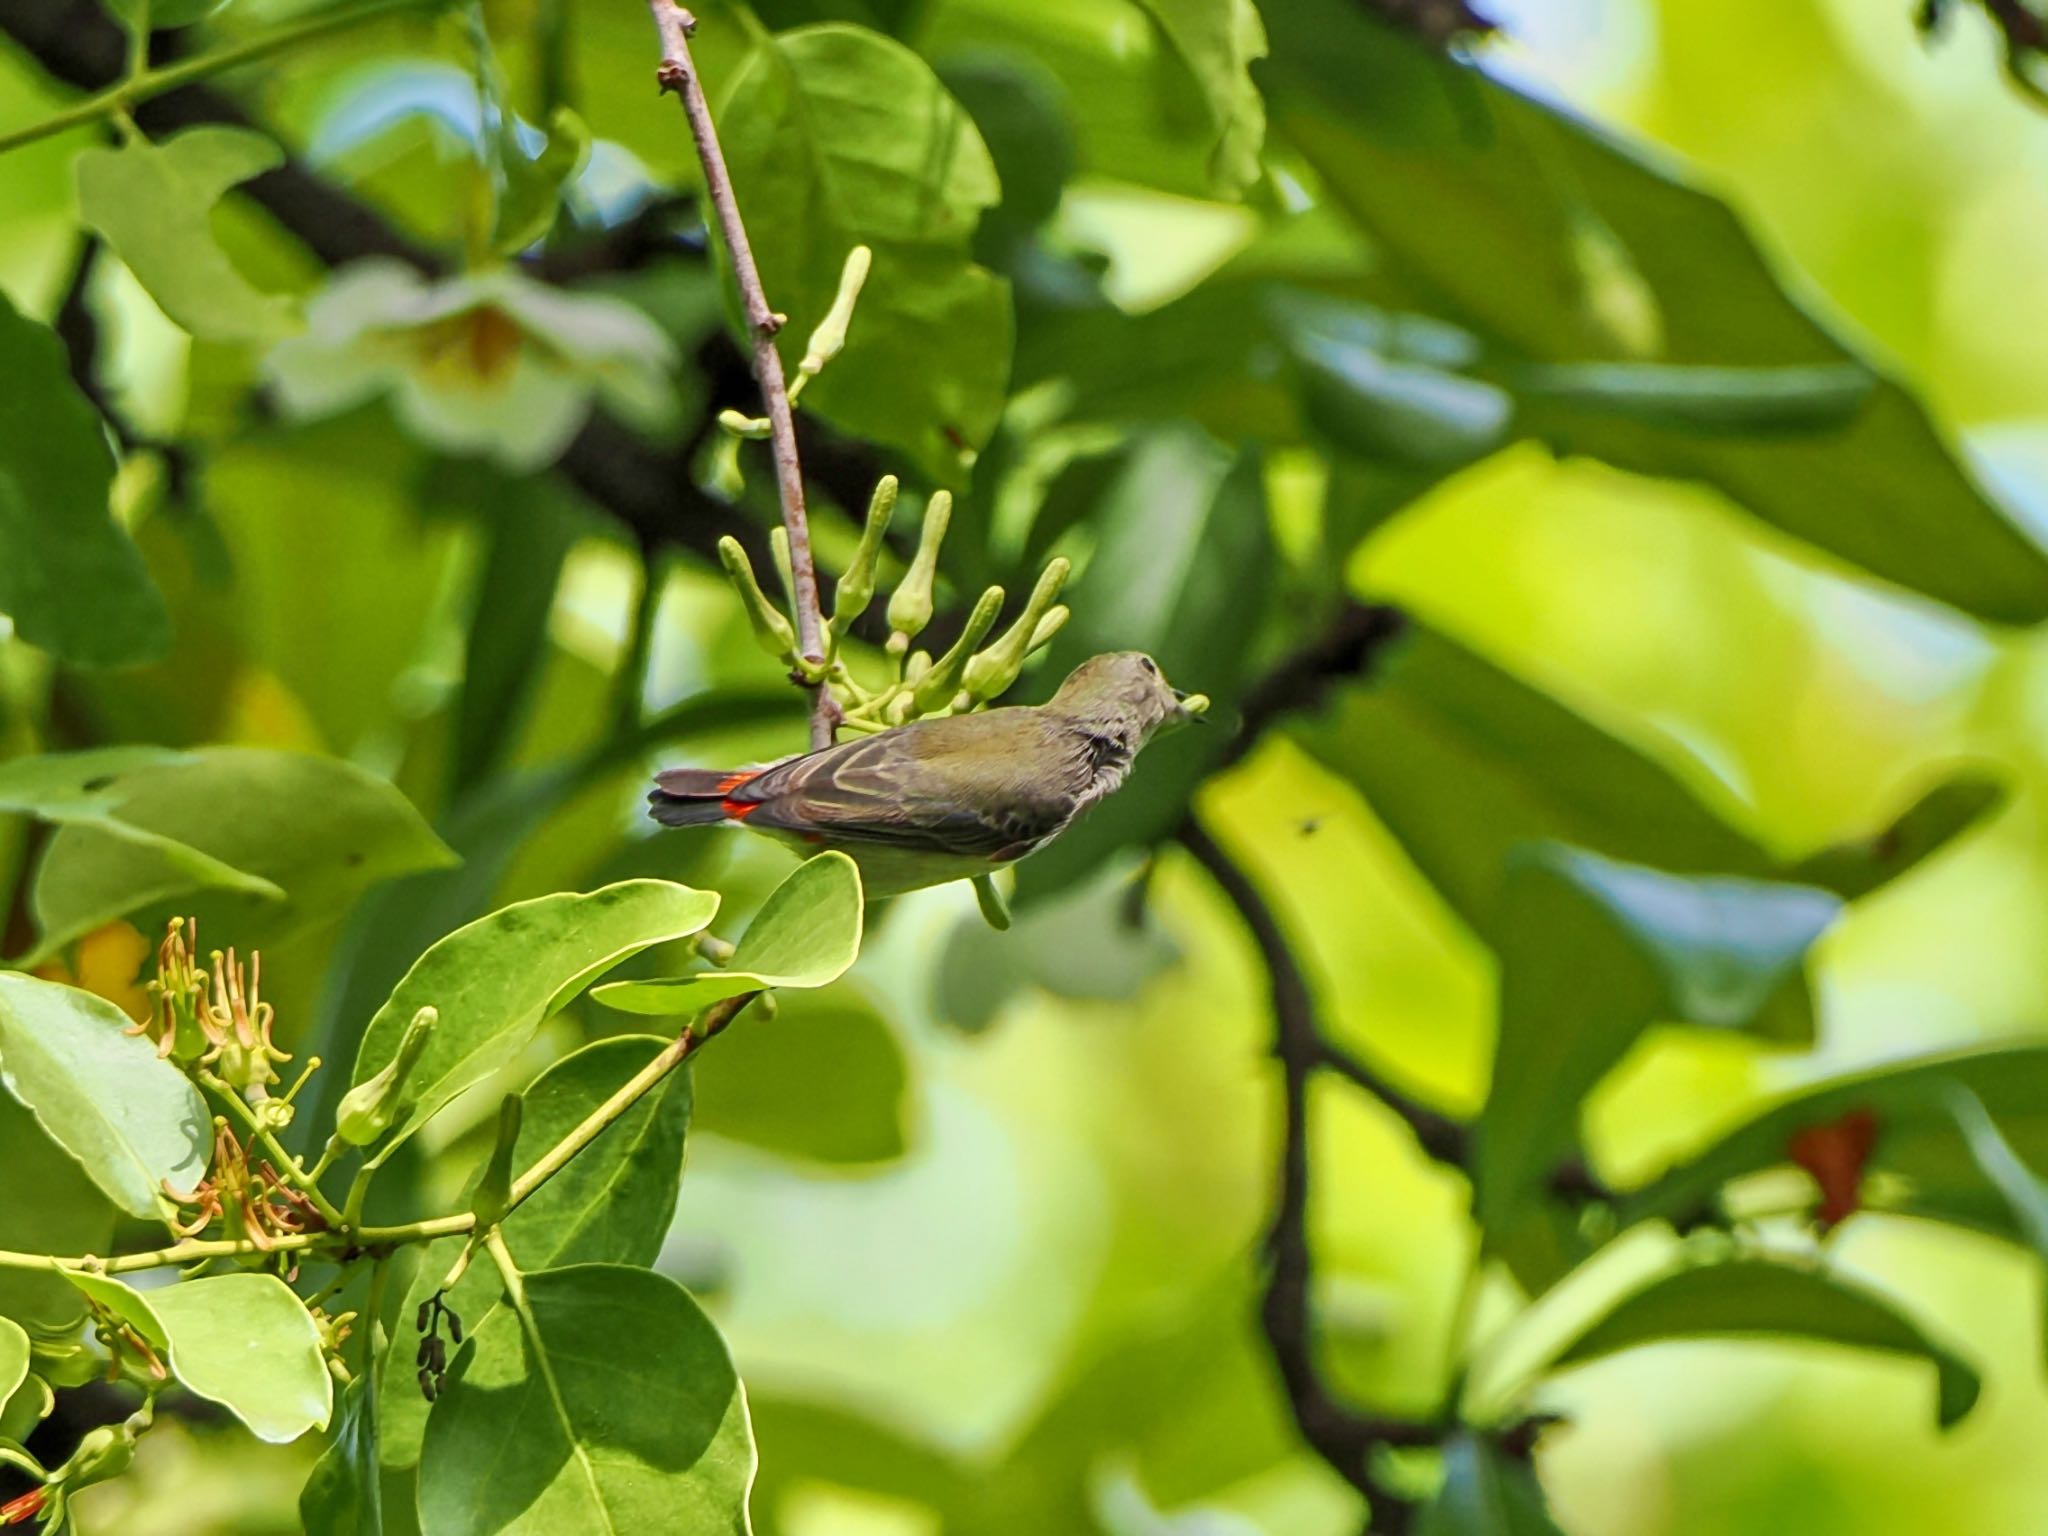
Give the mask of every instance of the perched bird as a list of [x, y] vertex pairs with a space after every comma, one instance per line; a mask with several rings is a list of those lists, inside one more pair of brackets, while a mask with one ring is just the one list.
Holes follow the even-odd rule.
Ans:
[[877, 898], [989, 872], [1045, 846], [1087, 808], [1120, 786], [1137, 754], [1160, 727], [1200, 718], [1186, 695], [1168, 686], [1154, 660], [1140, 652], [1096, 655], [1073, 670], [1049, 703], [916, 721], [763, 766], [725, 772], [684, 768], [661, 772], [649, 797], [653, 819], [677, 827], [733, 822], [777, 837], [802, 851], [841, 848], [860, 865], [865, 893]]

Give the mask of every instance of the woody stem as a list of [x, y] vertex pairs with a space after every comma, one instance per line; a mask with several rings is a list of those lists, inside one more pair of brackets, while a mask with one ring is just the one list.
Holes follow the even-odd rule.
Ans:
[[788, 538], [799, 653], [820, 681], [804, 684], [811, 697], [810, 733], [813, 750], [831, 744], [840, 712], [821, 675], [826, 659], [817, 576], [809, 536], [800, 464], [787, 385], [775, 339], [785, 320], [768, 305], [713, 121], [687, 42], [697, 23], [692, 13], [668, 0], [648, 0], [662, 48], [656, 77], [662, 90], [676, 93], [681, 99], [717, 221], [741, 295], [752, 352], [753, 369], [765, 404], [784, 529]]

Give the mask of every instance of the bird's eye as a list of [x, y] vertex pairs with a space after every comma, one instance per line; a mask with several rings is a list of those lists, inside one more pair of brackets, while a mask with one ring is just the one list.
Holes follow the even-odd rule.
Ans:
[[1146, 671], [1154, 676], [1158, 675], [1158, 669], [1155, 662], [1149, 657], [1141, 658], [1141, 663]]

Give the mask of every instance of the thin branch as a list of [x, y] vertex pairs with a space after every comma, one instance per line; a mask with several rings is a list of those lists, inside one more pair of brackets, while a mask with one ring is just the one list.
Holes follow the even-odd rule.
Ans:
[[[680, 96], [705, 179], [706, 191], [732, 262], [752, 344], [754, 370], [768, 416], [784, 528], [788, 537], [800, 654], [812, 667], [823, 668], [825, 657], [820, 600], [804, 502], [804, 492], [794, 424], [776, 338], [785, 320], [767, 302], [707, 101], [687, 41], [697, 25], [692, 13], [668, 0], [648, 0], [661, 43], [661, 60], [656, 74], [661, 90]], [[811, 737], [813, 749], [831, 745], [838, 708], [821, 680], [806, 683], [812, 696]]]
[[1312, 1251], [1308, 1234], [1310, 1171], [1307, 1101], [1310, 1079], [1332, 1059], [1316, 1022], [1313, 995], [1271, 909], [1250, 878], [1192, 818], [1180, 828], [1179, 839], [1239, 910], [1266, 963], [1284, 1088], [1283, 1141], [1280, 1190], [1267, 1242], [1270, 1267], [1260, 1313], [1293, 1415], [1304, 1440], [1371, 1503], [1373, 1532], [1396, 1536], [1409, 1529], [1415, 1505], [1375, 1480], [1372, 1462], [1380, 1448], [1435, 1445], [1443, 1437], [1440, 1425], [1365, 1413], [1339, 1401], [1322, 1378], [1315, 1358]]

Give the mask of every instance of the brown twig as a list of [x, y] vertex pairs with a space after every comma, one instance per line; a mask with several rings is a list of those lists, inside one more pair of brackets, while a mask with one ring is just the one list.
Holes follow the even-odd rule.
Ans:
[[1395, 1536], [1410, 1529], [1415, 1505], [1377, 1480], [1372, 1461], [1380, 1448], [1434, 1445], [1442, 1439], [1442, 1425], [1366, 1413], [1339, 1401], [1324, 1382], [1316, 1361], [1312, 1305], [1313, 1261], [1308, 1231], [1310, 1172], [1307, 1099], [1311, 1077], [1334, 1060], [1317, 1024], [1313, 995], [1274, 914], [1252, 880], [1192, 818], [1180, 828], [1179, 839], [1239, 910], [1266, 964], [1275, 1023], [1275, 1051], [1283, 1068], [1284, 1108], [1280, 1190], [1267, 1240], [1269, 1268], [1260, 1314], [1295, 1422], [1306, 1442], [1371, 1503], [1373, 1532]]
[[[786, 318], [770, 309], [750, 246], [716, 130], [688, 44], [696, 24], [693, 14], [669, 0], [649, 0], [650, 11], [662, 43], [657, 76], [661, 90], [680, 96], [704, 175], [706, 191], [731, 260], [752, 344], [754, 369], [768, 417], [784, 529], [788, 538], [799, 649], [804, 660], [822, 668], [824, 660], [823, 629], [816, 573], [810, 543], [795, 429], [776, 338]], [[812, 695], [811, 738], [813, 749], [831, 745], [838, 711], [830, 692], [820, 683], [807, 684]]]

